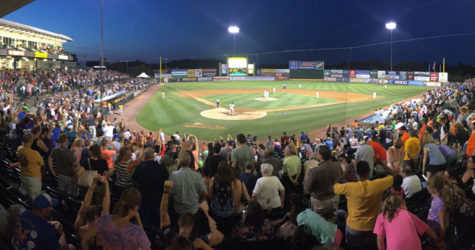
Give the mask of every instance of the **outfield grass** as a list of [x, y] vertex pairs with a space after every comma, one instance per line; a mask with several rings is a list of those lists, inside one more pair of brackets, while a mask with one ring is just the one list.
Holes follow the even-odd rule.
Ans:
[[[286, 81], [287, 89], [299, 89], [299, 83], [302, 89], [326, 91], [339, 91], [344, 95], [348, 92], [360, 93], [370, 95], [375, 91], [380, 98], [356, 103], [342, 103], [319, 107], [275, 112], [268, 112], [267, 116], [256, 120], [229, 121], [209, 119], [201, 116], [200, 112], [213, 108], [192, 98], [185, 98], [175, 92], [182, 91], [216, 89], [270, 89], [274, 88], [281, 89], [284, 82], [274, 81], [263, 82], [257, 81], [253, 82], [204, 82], [182, 83], [170, 83], [163, 86], [136, 116], [137, 121], [141, 126], [154, 131], [162, 127], [167, 134], [172, 134], [176, 132], [194, 134], [201, 139], [212, 140], [221, 136], [225, 137], [229, 133], [233, 135], [240, 133], [256, 135], [261, 139], [268, 136], [280, 136], [285, 131], [296, 134], [302, 131], [308, 132], [335, 123], [367, 113], [384, 106], [395, 103], [420, 94], [430, 88], [424, 87], [397, 85], [383, 85], [373, 84], [297, 81]], [[313, 97], [287, 93], [270, 94], [270, 98], [275, 96], [280, 100], [273, 102], [260, 102], [253, 99], [257, 97], [262, 97], [263, 93], [247, 94], [219, 95], [222, 106], [227, 107], [232, 100], [237, 108], [241, 107], [257, 109], [269, 109], [329, 102], [333, 102], [333, 99], [322, 98], [318, 100]], [[218, 126], [226, 129], [192, 128], [184, 126], [198, 123], [212, 127]], [[201, 98], [204, 98], [215, 104], [216, 95], [208, 95]], [[166, 92], [166, 99], [162, 99], [162, 92]]]

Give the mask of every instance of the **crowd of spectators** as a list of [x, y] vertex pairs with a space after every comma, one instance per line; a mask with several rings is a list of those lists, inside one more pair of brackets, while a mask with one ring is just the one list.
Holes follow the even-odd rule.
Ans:
[[[340, 128], [329, 125], [324, 138], [311, 138], [304, 131], [299, 135], [286, 135], [261, 141], [250, 135], [239, 134], [233, 139], [231, 135], [208, 143], [201, 143], [196, 136], [175, 134], [166, 137], [161, 129], [154, 133], [133, 132], [117, 120], [109, 121], [92, 102], [98, 98], [93, 76], [89, 75], [91, 85], [86, 85], [60, 98], [45, 98], [34, 115], [24, 108], [20, 112], [7, 108], [2, 115], [2, 136], [11, 135], [21, 143], [17, 150], [17, 160], [10, 167], [19, 168], [20, 176], [19, 192], [32, 202], [27, 209], [11, 208], [10, 231], [6, 229], [6, 244], [16, 248], [51, 249], [80, 247], [84, 249], [259, 249], [310, 249], [314, 248], [373, 249], [474, 249], [473, 233], [475, 224], [474, 178], [475, 120], [470, 108], [473, 97], [471, 84], [454, 84], [429, 90], [419, 99], [394, 105], [382, 111], [388, 113], [383, 122], [369, 124], [358, 121]], [[74, 215], [66, 238], [62, 223], [46, 221], [53, 210], [72, 200], [82, 201], [65, 213]], [[109, 84], [109, 95], [138, 85], [128, 81]], [[15, 81], [15, 86], [29, 75], [24, 73]], [[71, 234], [78, 237], [77, 245], [70, 242]], [[6, 87], [7, 93], [16, 94], [12, 87]], [[13, 107], [7, 97], [1, 100]]]

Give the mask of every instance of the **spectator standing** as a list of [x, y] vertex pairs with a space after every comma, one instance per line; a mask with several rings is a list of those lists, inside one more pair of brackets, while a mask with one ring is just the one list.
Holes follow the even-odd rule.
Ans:
[[[363, 160], [357, 163], [357, 171], [360, 181], [341, 184], [338, 183], [334, 185], [334, 190], [335, 194], [345, 195], [347, 199], [348, 213], [346, 228], [346, 242], [349, 247], [359, 248], [364, 249], [374, 247], [376, 242], [373, 233], [374, 226], [382, 203], [382, 198], [383, 192], [393, 185], [393, 176], [391, 175], [384, 178], [369, 181], [370, 171], [369, 164]], [[386, 171], [391, 171], [390, 169], [386, 168]]]
[[237, 177], [242, 172], [244, 172], [245, 164], [250, 161], [254, 159], [254, 155], [251, 149], [247, 146], [247, 142], [246, 138], [244, 134], [239, 134], [238, 133], [237, 138], [238, 147], [232, 150], [231, 157], [232, 166], [234, 169]]
[[43, 166], [44, 162], [39, 152], [32, 149], [33, 137], [30, 133], [26, 133], [23, 137], [23, 146], [19, 146], [17, 152], [17, 156], [19, 160], [20, 164], [20, 181], [21, 179], [20, 192], [33, 199], [39, 195], [41, 191], [42, 183], [41, 166]]
[[[277, 176], [275, 177], [280, 178], [280, 172], [282, 169], [282, 161], [274, 156], [275, 154], [274, 146], [270, 146], [268, 147], [267, 147], [264, 153], [264, 158], [262, 162], [263, 163], [267, 163], [272, 165], [273, 167], [273, 171], [272, 176]], [[259, 174], [260, 170], [258, 169], [256, 169]]]
[[146, 223], [149, 222], [153, 225], [160, 226], [160, 206], [164, 189], [165, 180], [167, 180], [169, 175], [164, 166], [158, 164], [154, 159], [154, 152], [153, 148], [146, 148], [144, 151], [144, 161], [135, 170], [133, 177], [137, 182], [142, 198], [140, 210], [141, 217]]
[[337, 162], [333, 162], [331, 151], [328, 146], [320, 146], [318, 150], [318, 159], [320, 163], [317, 167], [310, 169], [304, 186], [307, 193], [311, 194], [310, 203], [310, 208], [317, 213], [330, 222], [335, 223], [338, 208], [339, 196], [333, 192], [333, 186], [337, 181], [341, 180], [343, 172]]
[[[120, 199], [113, 208], [113, 215], [105, 215], [97, 219], [84, 235], [81, 241], [82, 249], [89, 250], [89, 243], [94, 237], [98, 236], [106, 249], [150, 249], [151, 244], [145, 232], [142, 227], [142, 223], [138, 212], [141, 201], [140, 191], [134, 188], [130, 188], [124, 191]], [[139, 225], [132, 224], [130, 220], [134, 217]]]
[[401, 185], [404, 191], [404, 194], [406, 199], [410, 198], [415, 194], [422, 190], [422, 187], [421, 182], [418, 176], [414, 174], [413, 173], [411, 168], [410, 167], [406, 167], [402, 172], [403, 180], [402, 185]]
[[421, 144], [417, 136], [418, 136], [416, 131], [412, 130], [410, 134], [411, 136], [404, 144], [404, 149], [405, 153], [404, 157], [403, 168], [403, 170], [405, 166], [407, 166], [411, 167], [412, 171], [417, 171], [418, 168], [420, 170], [418, 165], [419, 161], [420, 154], [421, 148]]
[[283, 183], [287, 190], [291, 193], [297, 193], [300, 191], [298, 187], [299, 187], [299, 179], [301, 172], [301, 160], [297, 155], [297, 151], [295, 145], [290, 144], [285, 147], [284, 152], [285, 158], [283, 162], [283, 173], [282, 180], [283, 178]]
[[[72, 166], [76, 158], [75, 154], [66, 147], [68, 140], [68, 136], [62, 133], [59, 137], [59, 144], [51, 153], [48, 160], [48, 164], [50, 171], [53, 175], [57, 177], [58, 183], [58, 189], [62, 191], [67, 193], [72, 196], [76, 196], [77, 188], [77, 182], [74, 176], [74, 172], [77, 166]], [[56, 167], [56, 172], [53, 168], [53, 161]]]
[[246, 166], [245, 171], [239, 175], [239, 180], [244, 183], [245, 186], [246, 184], [246, 188], [249, 196], [252, 196], [252, 191], [254, 190], [258, 177], [255, 175], [253, 173], [255, 169], [255, 163], [252, 161], [251, 161], [246, 164]]
[[283, 186], [278, 178], [272, 175], [272, 165], [268, 164], [261, 164], [261, 171], [262, 177], [257, 180], [253, 193], [252, 198], [259, 203], [261, 208], [269, 211], [274, 209], [278, 210], [284, 206], [285, 190]]
[[360, 145], [356, 151], [356, 155], [355, 157], [356, 163], [357, 165], [359, 161], [363, 161], [367, 162], [370, 168], [369, 178], [373, 177], [374, 163], [374, 159], [375, 153], [373, 149], [368, 143], [369, 138], [368, 136], [364, 136], [362, 142], [361, 140]]

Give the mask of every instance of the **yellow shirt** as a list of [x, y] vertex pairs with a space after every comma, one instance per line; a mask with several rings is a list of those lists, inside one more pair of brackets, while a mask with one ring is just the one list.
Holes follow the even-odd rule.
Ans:
[[17, 151], [17, 156], [24, 155], [28, 161], [28, 163], [27, 167], [20, 167], [20, 170], [21, 174], [37, 178], [41, 178], [41, 166], [45, 164], [39, 152], [23, 146], [20, 146]]
[[347, 225], [354, 230], [363, 231], [372, 231], [381, 208], [383, 192], [393, 185], [393, 176], [387, 176], [387, 177], [370, 181], [368, 180], [356, 182], [351, 182], [343, 184], [338, 183], [334, 185], [334, 190], [335, 194], [341, 194], [346, 196], [347, 200], [347, 205], [349, 214], [347, 220]]
[[[405, 142], [404, 147], [405, 153], [404, 160], [411, 160], [411, 158], [418, 158], [421, 148], [420, 142], [418, 138], [414, 137], [411, 137]], [[410, 157], [408, 154], [409, 151]]]

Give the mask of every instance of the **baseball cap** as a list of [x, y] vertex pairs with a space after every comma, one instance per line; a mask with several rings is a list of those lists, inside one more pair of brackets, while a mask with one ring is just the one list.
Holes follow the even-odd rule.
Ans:
[[227, 144], [231, 146], [235, 145], [234, 144], [234, 141], [230, 140], [226, 142], [228, 143]]
[[113, 139], [119, 139], [120, 138], [118, 134], [114, 134], [113, 137]]
[[48, 206], [55, 207], [58, 203], [59, 201], [56, 199], [51, 197], [49, 194], [45, 193], [41, 193], [34, 199], [33, 206], [34, 208], [39, 209], [45, 208], [50, 207]]

